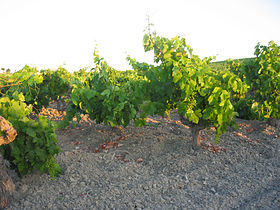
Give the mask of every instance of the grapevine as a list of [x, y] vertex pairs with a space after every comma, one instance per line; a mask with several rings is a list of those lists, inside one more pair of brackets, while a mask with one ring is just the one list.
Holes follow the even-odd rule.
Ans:
[[138, 62], [136, 60], [129, 57], [128, 58], [134, 69], [148, 78], [150, 90], [155, 91], [150, 93], [151, 103], [156, 106], [157, 111], [149, 114], [162, 114], [176, 108], [181, 116], [182, 122], [191, 126], [193, 137], [193, 147], [196, 148], [200, 146], [200, 140], [199, 136], [200, 132], [203, 128], [209, 128], [213, 125], [216, 129], [216, 144], [221, 134], [225, 132], [228, 126], [237, 127], [233, 117], [239, 115], [234, 110], [231, 100], [232, 93], [237, 93], [244, 94], [247, 90], [247, 86], [242, 82], [240, 78], [229, 71], [225, 70], [216, 71], [210, 68], [209, 64], [212, 58], [207, 58], [201, 59], [192, 53], [193, 49], [186, 43], [184, 38], [177, 37], [170, 39], [160, 37], [155, 33], [145, 34], [143, 41], [145, 51], [149, 51], [153, 50], [154, 54], [154, 60], [158, 65], [156, 66]]

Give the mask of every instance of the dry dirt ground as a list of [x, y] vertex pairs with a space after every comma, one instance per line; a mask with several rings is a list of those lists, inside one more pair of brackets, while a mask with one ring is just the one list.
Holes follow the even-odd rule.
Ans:
[[[15, 201], [8, 209], [280, 209], [280, 129], [270, 126], [264, 122], [243, 120], [237, 119], [239, 129], [235, 131], [231, 129], [221, 137], [219, 144], [214, 146], [214, 129], [202, 131], [202, 149], [194, 152], [191, 148], [191, 133], [189, 128], [180, 123], [177, 113], [173, 112], [170, 119], [159, 117], [148, 118], [146, 127], [136, 128], [131, 125], [123, 129], [113, 128], [109, 126], [93, 123], [85, 115], [80, 125], [75, 128], [57, 129], [57, 136], [62, 152], [55, 158], [64, 172], [52, 180], [48, 175], [36, 173], [20, 179], [15, 175], [13, 175], [17, 191]], [[55, 109], [47, 108], [43, 114], [55, 120], [62, 118]]]

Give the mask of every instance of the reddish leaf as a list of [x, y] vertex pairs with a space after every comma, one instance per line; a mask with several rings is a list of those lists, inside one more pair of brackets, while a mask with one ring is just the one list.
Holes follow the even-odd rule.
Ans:
[[225, 153], [226, 150], [227, 149], [219, 146], [216, 146], [211, 143], [206, 143], [205, 146], [202, 146], [202, 149], [208, 151], [218, 153], [222, 151], [224, 151]]
[[234, 135], [237, 136], [243, 137], [243, 134], [239, 132], [234, 132]]
[[248, 126], [244, 123], [239, 123], [238, 126], [241, 127], [246, 127]]
[[209, 151], [208, 148], [209, 147], [206, 147], [202, 146], [202, 149], [208, 151]]
[[126, 159], [121, 155], [116, 155], [116, 158], [124, 162], [128, 162], [130, 161]]
[[118, 139], [120, 140], [125, 140], [125, 138], [127, 137], [123, 136]]
[[218, 153], [219, 151], [212, 143], [210, 146], [211, 151]]
[[109, 145], [105, 146], [106, 147], [103, 149], [108, 150], [111, 148], [113, 147], [111, 146], [107, 146]]
[[250, 133], [254, 131], [256, 129], [252, 128], [248, 128], [247, 131]]
[[95, 148], [93, 152], [95, 153], [99, 153], [101, 151], [97, 148]]
[[119, 144], [118, 142], [117, 147], [119, 147], [123, 146], [123, 144]]
[[128, 135], [122, 136], [118, 139], [120, 140], [124, 140], [131, 135], [129, 133]]
[[99, 147], [102, 149], [106, 149], [106, 145], [104, 144], [103, 144]]
[[114, 145], [114, 143], [111, 139], [110, 143], [109, 141], [107, 146], [113, 147]]

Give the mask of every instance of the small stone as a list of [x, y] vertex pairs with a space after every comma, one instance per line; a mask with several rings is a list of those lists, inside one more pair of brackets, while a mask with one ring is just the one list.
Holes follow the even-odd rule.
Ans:
[[210, 190], [211, 192], [215, 194], [216, 192], [215, 188], [213, 186]]
[[72, 177], [69, 178], [71, 182], [76, 182], [76, 180]]
[[24, 206], [27, 207], [31, 205], [32, 204], [28, 201], [24, 201]]
[[22, 193], [24, 193], [28, 190], [28, 186], [24, 184], [21, 188]]
[[143, 186], [144, 191], [145, 190], [148, 190], [149, 188], [149, 187], [145, 185], [146, 186]]
[[189, 183], [189, 180], [187, 175], [185, 175], [186, 183]]
[[65, 154], [65, 156], [70, 156], [71, 154], [71, 152], [67, 151], [63, 154]]

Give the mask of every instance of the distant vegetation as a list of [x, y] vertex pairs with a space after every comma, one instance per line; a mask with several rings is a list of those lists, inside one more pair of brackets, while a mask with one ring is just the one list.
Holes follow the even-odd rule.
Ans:
[[229, 68], [228, 61], [232, 60], [237, 62], [237, 61], [241, 63], [244, 63], [250, 61], [252, 61], [256, 58], [244, 58], [240, 59], [229, 59], [222, 61], [214, 61], [209, 64], [209, 66], [213, 69], [219, 70], [223, 70], [227, 68]]

